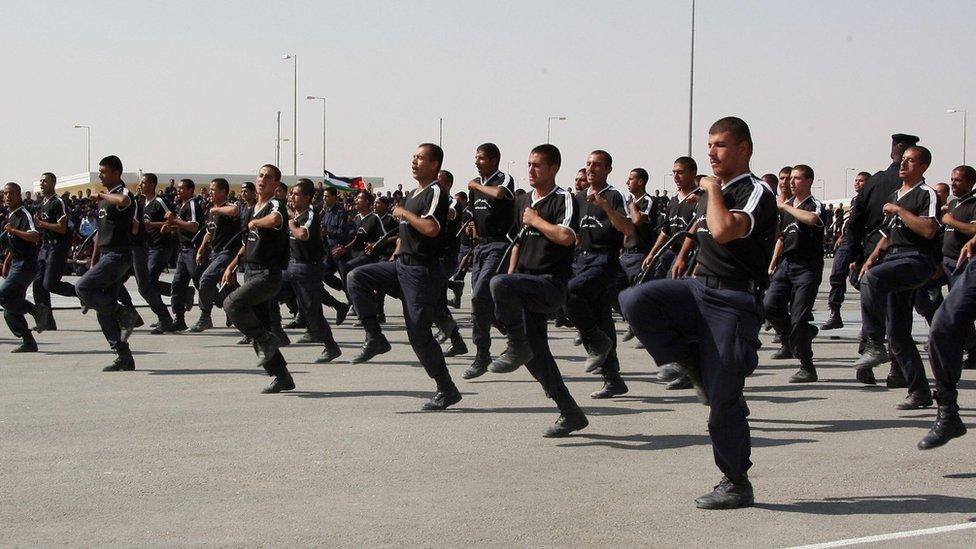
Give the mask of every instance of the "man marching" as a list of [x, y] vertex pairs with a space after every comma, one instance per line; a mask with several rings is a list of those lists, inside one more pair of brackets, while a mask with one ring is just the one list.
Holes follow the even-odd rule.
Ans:
[[2, 229], [5, 234], [7, 253], [3, 260], [2, 275], [4, 279], [0, 286], [0, 305], [4, 310], [4, 318], [13, 335], [22, 339], [22, 344], [11, 351], [14, 353], [37, 352], [37, 344], [23, 315], [30, 314], [35, 317], [38, 333], [42, 332], [48, 324], [50, 313], [49, 307], [42, 303], [33, 304], [26, 300], [26, 292], [38, 269], [38, 246], [41, 236], [30, 214], [22, 203], [21, 187], [15, 183], [7, 183], [3, 190], [3, 202], [10, 212]]

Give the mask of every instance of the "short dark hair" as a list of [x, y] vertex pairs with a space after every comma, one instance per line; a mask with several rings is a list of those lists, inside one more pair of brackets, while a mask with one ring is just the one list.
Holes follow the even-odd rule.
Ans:
[[496, 160], [500, 160], [501, 153], [498, 147], [493, 143], [488, 142], [481, 145], [476, 149], [476, 152], [483, 152], [490, 159]]
[[105, 157], [99, 162], [99, 166], [103, 166], [113, 171], [122, 173], [123, 169], [123, 165], [121, 160], [117, 156], [113, 155], [110, 155]]
[[324, 188], [324, 193], [327, 194], [334, 196], [338, 196], [338, 193], [336, 188], [329, 186], [328, 186]]
[[601, 155], [604, 159], [606, 163], [608, 168], [612, 167], [612, 157], [607, 151], [598, 149], [591, 152], [590, 155]]
[[465, 199], [469, 198], [468, 197], [467, 193], [463, 191], [458, 191], [460, 192], [455, 193], [455, 197], [462, 197]]
[[767, 173], [760, 178], [773, 188], [778, 184], [778, 179], [776, 175], [771, 173]]
[[144, 173], [142, 177], [144, 178], [154, 187], [158, 185], [158, 178], [156, 174], [154, 173]]
[[20, 185], [18, 183], [14, 182], [9, 182], [5, 184], [5, 187], [13, 187], [16, 193], [19, 195], [22, 193], [22, 189]]
[[926, 147], [918, 145], [913, 145], [905, 149], [906, 153], [912, 150], [918, 151], [924, 164], [928, 166], [931, 165], [932, 157], [931, 152]]
[[48, 177], [52, 178], [55, 182], [57, 181], [57, 177], [53, 173], [49, 172], [45, 172], [41, 174], [43, 178], [44, 177]]
[[864, 176], [869, 179], [871, 176], [870, 172], [862, 171], [857, 174], [859, 176]]
[[312, 181], [306, 178], [301, 178], [295, 183], [294, 188], [298, 188], [300, 193], [304, 196], [311, 196], [315, 194], [315, 189], [314, 185]]
[[549, 144], [544, 144], [536, 146], [532, 149], [530, 154], [538, 154], [543, 157], [549, 166], [556, 165], [561, 166], [561, 154], [559, 150], [556, 146]]
[[453, 175], [450, 171], [444, 170], [439, 170], [438, 176], [442, 175], [441, 174], [445, 175], [448, 180], [448, 182], [453, 184], [454, 180], [454, 176]]
[[216, 183], [218, 189], [223, 190], [221, 191], [229, 192], [229, 184], [227, 180], [223, 178], [216, 178], [212, 180], [212, 183]]
[[793, 167], [791, 166], [785, 166], [779, 170], [781, 171], [778, 172], [780, 175], [785, 173], [789, 174], [793, 169]]
[[748, 143], [751, 150], [753, 143], [750, 130], [746, 122], [739, 118], [733, 116], [729, 116], [720, 119], [711, 125], [708, 134], [711, 135], [728, 132], [732, 134], [739, 142], [744, 141]]
[[648, 182], [649, 176], [647, 171], [643, 168], [636, 168], [630, 171], [636, 174], [638, 179], [640, 180], [645, 184]]
[[195, 184], [193, 180], [191, 179], [185, 178], [179, 180], [182, 184], [186, 185], [189, 189], [194, 190], [195, 188]]
[[363, 190], [361, 190], [358, 194], [358, 196], [361, 196], [365, 198], [368, 204], [373, 204], [375, 200], [375, 196], [371, 193], [367, 191]]
[[270, 168], [271, 173], [274, 175], [276, 181], [280, 181], [282, 176], [280, 169], [276, 166], [272, 164], [266, 164], [261, 166], [261, 168]]
[[424, 148], [429, 152], [432, 159], [437, 162], [439, 166], [443, 164], [444, 154], [443, 149], [439, 146], [435, 144], [431, 143], [423, 143], [417, 148]]
[[803, 164], [796, 164], [791, 170], [801, 171], [806, 179], [814, 179], [814, 170], [810, 166]]
[[953, 169], [953, 171], [959, 171], [963, 177], [967, 182], [971, 182], [976, 183], [976, 170], [972, 166], [964, 165], [960, 165]]
[[678, 158], [674, 162], [674, 164], [678, 164], [697, 173], [698, 168], [697, 164], [694, 159], [688, 156], [683, 156]]
[[286, 184], [279, 180], [277, 185], [277, 189], [286, 191], [287, 193], [288, 188]]

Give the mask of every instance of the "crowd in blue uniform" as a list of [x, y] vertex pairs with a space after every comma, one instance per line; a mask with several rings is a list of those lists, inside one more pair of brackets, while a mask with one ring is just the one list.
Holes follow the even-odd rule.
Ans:
[[[585, 356], [585, 370], [602, 378], [592, 399], [614, 398], [628, 392], [617, 354], [616, 312], [626, 322], [622, 343], [635, 339], [657, 365], [668, 390], [692, 389], [709, 408], [708, 427], [721, 482], [695, 502], [700, 508], [721, 509], [753, 505], [749, 408], [742, 390], [758, 364], [759, 334], [765, 323], [781, 346], [772, 359], [798, 361], [791, 383], [818, 382], [813, 342], [820, 331], [843, 327], [841, 308], [849, 283], [860, 291], [863, 327], [853, 376], [863, 384], [875, 384], [874, 367], [891, 364], [885, 383], [908, 391], [898, 410], [937, 407], [936, 421], [918, 444], [919, 449], [935, 448], [967, 432], [959, 415], [958, 385], [962, 369], [976, 362], [976, 267], [970, 259], [976, 242], [976, 169], [955, 167], [945, 188], [925, 183], [932, 154], [913, 135], [893, 135], [888, 169], [856, 175], [850, 208], [826, 206], [813, 196], [814, 168], [802, 163], [757, 178], [750, 165], [754, 145], [748, 124], [731, 116], [712, 124], [708, 136], [709, 176], [699, 175], [696, 160], [682, 156], [673, 163], [674, 195], [649, 195], [647, 170], [636, 168], [627, 173], [626, 193], [609, 182], [614, 160], [605, 149], [590, 152], [572, 187], [564, 190], [555, 182], [563, 160], [557, 147], [541, 144], [528, 154], [528, 190], [517, 189], [513, 178], [499, 170], [501, 151], [490, 142], [475, 150], [476, 177], [452, 196], [454, 175], [442, 169], [445, 151], [431, 143], [420, 144], [410, 161], [416, 190], [376, 196], [367, 188], [345, 195], [302, 178], [288, 189], [277, 166], [263, 165], [237, 198], [226, 180], [216, 178], [198, 194], [194, 181], [184, 179], [159, 192], [156, 175], [144, 173], [136, 195], [124, 185], [121, 159], [109, 155], [98, 164], [103, 190], [86, 196], [98, 225], [82, 238], [71, 208], [76, 199], [55, 194], [56, 176], [43, 173], [38, 199], [26, 203], [18, 183], [4, 186], [1, 303], [10, 332], [22, 342], [13, 352], [39, 352], [34, 334], [56, 329], [49, 295], [77, 296], [85, 312], [92, 309], [115, 359], [104, 371], [135, 370], [130, 338], [143, 322], [123, 284], [131, 276], [156, 318], [150, 333], [158, 335], [213, 330], [212, 310], [219, 306], [273, 381], [262, 392], [276, 393], [297, 387], [282, 349], [291, 343], [286, 328], [306, 328], [299, 342], [323, 346], [317, 363], [331, 363], [343, 355], [322, 307], [334, 308], [336, 326], [353, 314], [365, 337], [351, 363], [363, 363], [390, 351], [384, 306], [387, 296], [400, 301], [408, 341], [434, 387], [423, 410], [443, 410], [463, 400], [445, 359], [470, 353], [450, 307], [458, 308], [466, 273], [470, 272], [473, 358], [461, 378], [514, 372], [524, 365], [560, 414], [543, 435], [560, 438], [587, 427], [590, 421], [568, 390], [549, 346], [548, 323], [575, 328]], [[936, 389], [931, 388], [922, 357], [911, 336], [914, 310], [923, 315], [931, 328], [927, 347]], [[833, 257], [826, 323], [815, 326], [813, 312], [828, 255]], [[84, 272], [73, 286], [62, 279], [78, 256]], [[185, 316], [193, 306], [198, 292], [199, 319], [189, 326]], [[502, 354], [491, 355], [493, 332], [506, 343]], [[282, 325], [282, 304], [295, 314], [291, 324]], [[171, 284], [159, 280], [166, 269], [174, 270]]]

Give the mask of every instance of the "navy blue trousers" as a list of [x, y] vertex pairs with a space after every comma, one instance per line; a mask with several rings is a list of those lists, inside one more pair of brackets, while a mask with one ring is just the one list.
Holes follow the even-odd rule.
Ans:
[[[282, 273], [280, 269], [274, 268], [256, 269], [246, 268], [243, 283], [231, 292], [224, 300], [224, 310], [235, 327], [243, 334], [255, 340], [262, 338], [270, 333], [272, 322], [272, 305], [277, 308], [276, 297], [282, 284]], [[275, 376], [287, 373], [287, 363], [279, 350], [265, 368], [268, 373]]]
[[112, 349], [117, 349], [128, 346], [121, 339], [121, 333], [116, 314], [119, 307], [119, 293], [123, 283], [131, 268], [132, 258], [131, 250], [123, 251], [101, 251], [97, 262], [79, 280], [76, 285], [76, 291], [83, 302], [97, 313], [97, 318], [103, 334]]
[[382, 262], [361, 266], [350, 272], [347, 280], [350, 298], [361, 319], [375, 317], [378, 311], [373, 291], [401, 297], [403, 311], [409, 342], [429, 377], [438, 380], [450, 379], [441, 347], [433, 337], [431, 329], [434, 315], [436, 283], [431, 273], [432, 267], [420, 265], [405, 265], [399, 260], [391, 262]]
[[850, 272], [850, 264], [853, 259], [852, 253], [846, 239], [835, 249], [829, 281], [830, 287], [828, 298], [828, 306], [832, 309], [839, 309], [844, 301], [847, 288], [847, 283]]
[[34, 298], [37, 303], [51, 306], [50, 294], [52, 293], [63, 296], [75, 297], [77, 295], [73, 285], [62, 280], [68, 255], [68, 244], [60, 245], [50, 243], [42, 245], [40, 250], [37, 263], [37, 271], [32, 285]]
[[574, 274], [568, 283], [568, 298], [566, 304], [568, 314], [586, 343], [586, 332], [595, 328], [604, 332], [613, 344], [613, 349], [602, 366], [603, 378], [610, 380], [619, 376], [620, 366], [616, 351], [616, 332], [612, 314], [612, 305], [617, 297], [615, 283], [621, 268], [618, 257], [609, 253], [593, 253], [583, 252], [578, 256], [574, 266]]
[[189, 247], [184, 247], [180, 249], [177, 259], [176, 269], [172, 280], [171, 295], [171, 305], [174, 317], [182, 319], [185, 315], [185, 309], [189, 297], [188, 290], [191, 281], [199, 290], [198, 275], [198, 270], [196, 262], [196, 249]]
[[909, 385], [909, 391], [929, 391], [929, 386], [919, 352], [912, 338], [913, 306], [915, 292], [930, 280], [934, 271], [934, 265], [931, 257], [921, 252], [906, 252], [887, 256], [879, 263], [867, 271], [861, 283], [861, 306], [864, 337], [882, 345], [887, 334], [889, 346]]
[[798, 261], [788, 257], [782, 259], [772, 277], [770, 285], [765, 294], [764, 301], [765, 316], [777, 333], [782, 334], [784, 343], [792, 352], [794, 357], [802, 361], [812, 360], [812, 341], [818, 330], [812, 325], [813, 315], [812, 311], [822, 277], [823, 261]]
[[955, 406], [957, 402], [957, 388], [962, 369], [964, 348], [971, 333], [976, 316], [976, 262], [969, 261], [962, 272], [956, 275], [951, 287], [943, 303], [934, 316], [929, 337], [929, 353], [936, 389], [936, 395], [941, 405]]
[[324, 289], [322, 285], [322, 268], [320, 262], [306, 263], [291, 260], [286, 271], [283, 275], [282, 285], [277, 301], [283, 301], [294, 298], [306, 322], [307, 330], [312, 336], [328, 345], [334, 345], [335, 342], [331, 328], [323, 315], [322, 296]]
[[209, 318], [218, 299], [218, 291], [217, 287], [227, 267], [233, 260], [238, 250], [225, 250], [211, 255], [209, 261], [203, 269], [199, 277], [199, 304], [201, 311], [201, 318]]
[[0, 284], [0, 306], [4, 307], [4, 320], [14, 336], [25, 339], [32, 337], [25, 317], [26, 313], [32, 315], [36, 313], [35, 305], [26, 299], [26, 293], [28, 288], [38, 272], [38, 261], [34, 258], [13, 258], [11, 262], [7, 276]]
[[658, 365], [683, 360], [697, 360], [701, 370], [703, 386], [710, 403], [708, 426], [716, 464], [723, 473], [733, 479], [741, 478], [751, 466], [751, 442], [743, 391], [745, 379], [758, 366], [759, 330], [762, 320], [761, 297], [746, 292], [710, 289], [695, 278], [652, 281], [624, 291], [621, 295], [622, 310], [636, 335]]
[[[472, 321], [472, 340], [479, 353], [486, 354], [490, 351], [492, 322], [495, 318], [495, 305], [491, 285], [491, 280], [496, 274], [499, 265], [508, 246], [507, 242], [492, 242], [478, 245], [472, 251], [471, 263], [472, 303], [471, 317]], [[507, 273], [507, 268], [502, 270]]]

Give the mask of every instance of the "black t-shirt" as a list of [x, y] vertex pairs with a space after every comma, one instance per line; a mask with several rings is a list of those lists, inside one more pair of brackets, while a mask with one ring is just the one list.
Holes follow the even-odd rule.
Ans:
[[[218, 253], [227, 250], [238, 251], [242, 242], [242, 232], [240, 226], [240, 215], [238, 210], [238, 214], [231, 216], [223, 215], [217, 216], [211, 211], [206, 226], [207, 230], [210, 235], [210, 244], [213, 252]], [[229, 205], [229, 202], [222, 205], [213, 207], [221, 207]]]
[[[160, 223], [165, 221], [165, 215], [170, 212], [174, 211], [174, 206], [164, 195], [155, 197], [144, 206], [143, 217], [144, 222], [149, 222]], [[159, 229], [152, 230], [146, 229], [145, 233], [150, 247], [157, 248], [169, 247], [173, 244], [175, 236], [171, 234], [164, 234]], [[143, 222], [143, 229], [145, 225]]]
[[[449, 198], [447, 193], [442, 192], [441, 188], [436, 182], [432, 182], [422, 189], [418, 188], [410, 192], [404, 206], [409, 211], [423, 218], [434, 219], [441, 231], [444, 231], [447, 223], [447, 215], [449, 204]], [[441, 242], [439, 234], [433, 237], [424, 236], [406, 221], [400, 221], [399, 235], [400, 239], [400, 254], [411, 256], [423, 261], [431, 261], [437, 256]]]
[[[623, 234], [613, 227], [608, 215], [602, 208], [585, 200], [590, 189], [584, 189], [577, 192], [575, 196], [577, 207], [580, 213], [580, 227], [579, 234], [581, 241], [580, 251], [604, 251], [612, 253], [618, 253], [623, 244]], [[622, 215], [626, 216], [625, 201], [621, 193], [608, 184], [600, 192], [601, 196], [610, 203], [610, 207]]]
[[275, 197], [262, 205], [256, 205], [251, 220], [257, 220], [269, 215], [273, 215], [281, 218], [275, 228], [265, 228], [248, 231], [245, 253], [245, 260], [249, 264], [270, 268], [278, 268], [283, 269], [287, 267], [289, 256], [289, 236], [287, 211], [284, 204]]
[[[973, 190], [961, 197], [950, 200], [948, 211], [956, 220], [965, 223], [976, 223], [976, 190]], [[943, 245], [942, 252], [944, 256], [957, 260], [962, 248], [971, 237], [947, 225], [946, 224], [943, 239]]]
[[368, 213], [365, 215], [358, 213], [353, 218], [352, 222], [354, 229], [353, 239], [349, 242], [352, 245], [351, 250], [354, 252], [362, 252], [364, 249], [367, 242], [365, 236], [365, 230], [364, 226], [367, 219], [373, 215], [372, 213]]
[[[695, 217], [695, 212], [698, 202], [702, 196], [702, 192], [700, 188], [696, 187], [683, 198], [680, 198], [676, 195], [671, 197], [666, 206], [666, 223], [661, 229], [669, 238], [678, 232], [685, 231], [689, 229]], [[679, 239], [671, 244], [670, 249], [677, 254], [684, 240]]]
[[321, 227], [319, 215], [314, 210], [310, 209], [305, 212], [296, 214], [295, 221], [296, 225], [305, 229], [308, 233], [309, 238], [306, 240], [299, 240], [289, 233], [291, 258], [297, 262], [306, 263], [314, 263], [321, 260], [324, 252], [321, 231]]
[[134, 196], [126, 190], [125, 185], [118, 185], [107, 194], [126, 194], [129, 198], [129, 205], [123, 209], [113, 206], [105, 199], [99, 200], [98, 219], [98, 244], [100, 250], [115, 251], [123, 250], [131, 246], [133, 241], [132, 228], [137, 216], [137, 204]]
[[[939, 214], [940, 208], [938, 196], [934, 189], [927, 185], [923, 180], [903, 194], [899, 189], [890, 194], [886, 202], [895, 203], [917, 216], [925, 218], [932, 218], [939, 222]], [[899, 216], [889, 217], [881, 233], [888, 238], [888, 247], [901, 247], [914, 248], [934, 254], [938, 247], [938, 238], [927, 239], [909, 228]]]
[[[16, 259], [23, 259], [36, 258], [38, 251], [38, 245], [30, 242], [8, 232], [6, 236], [6, 247]], [[10, 213], [7, 220], [15, 229], [23, 232], [34, 233], [38, 232], [32, 216], [25, 206], [21, 205], [19, 208]]]
[[[566, 279], [571, 278], [575, 244], [564, 246], [554, 243], [536, 229], [526, 229], [518, 243], [519, 249], [515, 272], [533, 274], [552, 274]], [[527, 192], [516, 200], [516, 228], [521, 232], [523, 228], [523, 211], [530, 206], [536, 210], [540, 216], [548, 222], [565, 227], [579, 235], [580, 221], [580, 213], [577, 203], [572, 194], [556, 186], [550, 193], [535, 200], [534, 191]]]
[[440, 235], [442, 242], [439, 254], [443, 257], [456, 256], [460, 248], [460, 237], [459, 233], [463, 216], [463, 211], [457, 201], [452, 196], [450, 200], [448, 214], [448, 220]]
[[471, 191], [469, 199], [474, 213], [474, 222], [477, 233], [480, 238], [499, 240], [512, 237], [514, 222], [514, 199], [515, 185], [514, 180], [511, 176], [500, 171], [497, 171], [486, 179], [479, 177], [479, 184], [485, 186], [500, 187], [505, 190], [504, 196], [496, 200], [479, 191]]
[[134, 223], [138, 224], [138, 232], [132, 236], [132, 244], [135, 246], [145, 246], [148, 241], [144, 221], [145, 201], [144, 203], [145, 197], [139, 196], [135, 196], [135, 202], [136, 210]]
[[365, 219], [364, 224], [366, 231], [365, 243], [369, 244], [374, 244], [373, 255], [381, 257], [389, 256], [395, 247], [395, 243], [376, 243], [382, 239], [384, 241], [397, 234], [398, 224], [391, 214], [387, 213], [380, 217], [375, 213]]
[[183, 230], [179, 230], [179, 236], [181, 247], [195, 247], [198, 243], [196, 240], [203, 227], [204, 217], [203, 211], [199, 201], [196, 196], [183, 202], [179, 209], [178, 215], [181, 220], [185, 222], [194, 222], [198, 223], [198, 228], [197, 232], [188, 232]]
[[799, 260], [812, 261], [823, 263], [824, 228], [822, 214], [824, 210], [823, 204], [810, 195], [799, 204], [795, 204], [795, 197], [789, 200], [788, 204], [802, 210], [816, 213], [821, 220], [821, 225], [813, 226], [801, 222], [788, 212], [782, 212], [780, 220], [780, 237], [783, 241], [782, 256]]
[[[638, 224], [636, 219], [631, 219], [635, 224], [635, 231], [630, 237], [624, 237], [624, 241], [623, 245], [625, 249], [635, 251], [644, 254], [650, 251], [657, 237], [656, 222], [657, 214], [656, 201], [646, 193], [637, 199], [636, 207], [639, 212], [646, 216], [646, 221]], [[627, 199], [626, 210], [629, 218], [630, 210], [630, 204], [634, 201], [634, 197], [631, 196]]]
[[739, 280], [750, 280], [762, 287], [768, 286], [768, 269], [776, 237], [777, 206], [775, 197], [761, 181], [753, 175], [747, 173], [733, 179], [722, 187], [723, 203], [732, 212], [742, 212], [748, 215], [750, 222], [749, 232], [745, 236], [724, 244], [715, 241], [708, 229], [706, 217], [708, 200], [704, 193], [698, 202], [696, 210], [697, 227], [696, 234], [699, 246], [696, 274]]
[[[63, 199], [55, 194], [43, 201], [40, 209], [41, 217], [44, 222], [55, 224], [59, 223], [61, 219], [66, 219], [69, 215], [69, 210]], [[64, 235], [50, 230], [45, 229], [41, 231], [42, 235], [42, 239], [45, 244], [59, 245], [58, 246], [67, 244], [69, 239], [69, 233], [67, 230]]]

